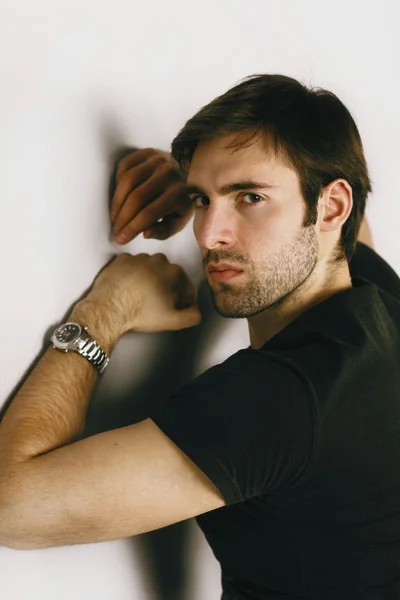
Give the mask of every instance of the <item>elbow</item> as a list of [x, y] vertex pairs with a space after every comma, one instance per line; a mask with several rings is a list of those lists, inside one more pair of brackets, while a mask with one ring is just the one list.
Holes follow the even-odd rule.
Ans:
[[35, 550], [50, 547], [50, 545], [41, 545], [37, 543], [30, 541], [23, 536], [17, 535], [13, 532], [0, 528], [0, 547], [5, 547], [14, 550]]
[[0, 540], [0, 547], [5, 547], [14, 550], [34, 550], [38, 549], [36, 546], [30, 545], [10, 538], [10, 539], [1, 537]]
[[[4, 528], [3, 523], [0, 527], [0, 547], [5, 547], [14, 550], [35, 550], [48, 548], [54, 546], [50, 543], [45, 543], [41, 540], [40, 542], [36, 539], [20, 530], [13, 524], [8, 523]], [[0, 513], [0, 519], [3, 519], [3, 514]]]
[[31, 539], [31, 537], [24, 526], [23, 512], [20, 510], [21, 506], [16, 503], [9, 502], [5, 503], [3, 501], [0, 505], [0, 546], [15, 550], [30, 550], [39, 549], [41, 546]]
[[11, 548], [12, 546], [12, 541], [9, 534], [10, 520], [9, 512], [8, 507], [8, 502], [6, 502], [5, 495], [4, 485], [2, 485], [0, 489], [0, 546]]
[[0, 546], [16, 550], [23, 549], [19, 544], [12, 534], [10, 530], [7, 513], [2, 509], [0, 509]]
[[31, 530], [31, 523], [34, 521], [32, 517], [30, 508], [32, 505], [32, 495], [27, 493], [19, 478], [18, 479], [16, 470], [6, 476], [1, 472], [0, 481], [0, 546], [15, 550], [32, 550], [47, 546], [42, 546], [37, 542], [37, 538]]
[[17, 511], [12, 509], [15, 504], [10, 496], [8, 482], [7, 478], [1, 476], [0, 481], [1, 481], [0, 492], [0, 546], [6, 547], [12, 549], [20, 549], [18, 542], [15, 538]]
[[15, 550], [34, 550], [45, 549], [67, 544], [58, 543], [59, 540], [54, 539], [53, 536], [46, 535], [46, 525], [38, 519], [36, 513], [33, 514], [29, 508], [29, 499], [25, 503], [17, 502], [4, 506], [0, 506], [0, 546]]
[[16, 550], [28, 549], [17, 538], [15, 534], [15, 523], [13, 527], [13, 518], [8, 507], [3, 505], [4, 506], [0, 506], [0, 546]]
[[32, 477], [15, 476], [11, 485], [9, 479], [5, 485], [0, 485], [0, 545], [15, 550], [35, 550], [44, 549], [76, 543], [76, 533], [75, 524], [72, 524], [67, 511], [63, 510], [62, 504], [51, 498], [46, 497], [43, 489], [39, 486], [32, 486]]

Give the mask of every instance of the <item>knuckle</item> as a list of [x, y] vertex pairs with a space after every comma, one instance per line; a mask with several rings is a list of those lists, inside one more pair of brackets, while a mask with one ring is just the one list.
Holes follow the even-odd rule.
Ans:
[[156, 170], [158, 176], [170, 176], [173, 171], [172, 166], [167, 163], [162, 157], [160, 157], [160, 161], [157, 163]]
[[131, 187], [132, 183], [132, 173], [128, 170], [129, 171], [124, 171], [120, 176], [118, 180], [118, 185], [117, 183], [118, 190], [126, 193], [126, 189]]
[[161, 253], [156, 253], [152, 255], [152, 257], [153, 259], [159, 261], [168, 261], [168, 260], [165, 254]]
[[130, 164], [133, 158], [135, 158], [145, 156], [153, 152], [153, 148], [136, 148], [138, 149], [134, 149], [119, 160], [118, 165], [121, 169], [123, 169], [128, 165]]
[[154, 168], [157, 168], [157, 170], [166, 164], [164, 158], [156, 151], [155, 150], [154, 154], [151, 154], [148, 159], [150, 164], [152, 164]]
[[125, 171], [126, 169], [125, 165], [127, 164], [127, 158], [129, 157], [125, 157], [118, 162], [116, 171], [115, 175], [117, 182], [119, 181], [122, 175]]
[[178, 273], [183, 273], [184, 270], [182, 266], [178, 264], [175, 263], [171, 263], [170, 268], [171, 266], [171, 270], [173, 270]]
[[132, 162], [133, 158], [136, 154], [136, 152], [132, 152], [122, 158], [118, 161], [117, 165], [116, 174], [115, 172], [116, 181], [119, 182], [123, 174], [128, 171]]
[[119, 182], [123, 175], [131, 169], [135, 169], [137, 165], [145, 163], [153, 163], [157, 164], [165, 159], [160, 151], [152, 147], [147, 147], [134, 150], [125, 156], [121, 158], [118, 162], [116, 173], [116, 177]]
[[169, 273], [172, 278], [176, 280], [177, 283], [182, 283], [185, 278], [185, 273], [183, 269], [180, 265], [174, 264], [170, 265], [169, 266]]
[[121, 184], [124, 186], [128, 187], [131, 185], [132, 179], [132, 172], [131, 174], [130, 170], [125, 170], [121, 175], [119, 181], [119, 185]]
[[153, 181], [156, 180], [154, 181], [160, 182], [160, 180], [164, 180], [164, 181], [168, 179], [170, 175], [168, 167], [168, 165], [158, 164], [157, 164], [154, 169], [153, 176]]
[[125, 167], [128, 163], [129, 165], [130, 160], [135, 152], [131, 152], [122, 158], [118, 161], [118, 170], [122, 173], [123, 170], [125, 170]]

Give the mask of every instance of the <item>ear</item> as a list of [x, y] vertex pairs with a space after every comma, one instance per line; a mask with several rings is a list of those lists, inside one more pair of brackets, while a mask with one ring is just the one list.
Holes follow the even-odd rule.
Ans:
[[340, 229], [350, 215], [352, 209], [353, 203], [352, 189], [349, 183], [344, 179], [339, 178], [334, 180], [325, 186], [322, 191], [319, 202], [319, 223], [320, 231], [328, 232]]

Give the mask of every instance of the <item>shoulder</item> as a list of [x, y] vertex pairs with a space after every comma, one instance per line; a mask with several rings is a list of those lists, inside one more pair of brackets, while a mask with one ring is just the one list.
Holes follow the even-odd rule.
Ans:
[[216, 418], [219, 413], [222, 419], [228, 410], [232, 418], [241, 415], [247, 410], [252, 411], [253, 415], [257, 413], [262, 414], [269, 410], [273, 410], [273, 404], [284, 398], [283, 402], [302, 404], [309, 404], [309, 385], [302, 372], [298, 367], [295, 361], [288, 360], [284, 353], [265, 349], [257, 350], [249, 348], [238, 351], [224, 361], [210, 368], [184, 386], [173, 395], [172, 400], [180, 404], [185, 404], [188, 408], [191, 402], [194, 407], [198, 403], [199, 408], [204, 415], [208, 408]]
[[352, 278], [361, 278], [376, 285], [379, 289], [394, 296], [400, 298], [400, 278], [391, 266], [375, 250], [363, 243], [358, 242], [356, 246], [356, 250], [349, 264], [350, 271]]
[[227, 504], [276, 489], [296, 479], [306, 469], [314, 446], [314, 416], [309, 390], [296, 370], [273, 354], [246, 348], [236, 353], [223, 362], [212, 367], [183, 387], [167, 400], [161, 410], [151, 417], [156, 424], [209, 478], [224, 495]]

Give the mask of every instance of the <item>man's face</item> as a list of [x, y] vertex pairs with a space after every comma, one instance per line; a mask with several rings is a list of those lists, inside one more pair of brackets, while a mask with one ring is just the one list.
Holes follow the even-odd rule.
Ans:
[[[318, 239], [315, 226], [302, 227], [307, 208], [302, 197], [297, 173], [269, 152], [266, 140], [259, 139], [248, 147], [234, 152], [226, 146], [234, 140], [234, 136], [225, 136], [199, 144], [193, 157], [187, 183], [195, 207], [194, 232], [201, 251], [205, 270], [215, 306], [218, 312], [225, 317], [246, 318], [253, 316], [279, 303], [294, 292], [312, 273], [318, 258]], [[223, 271], [207, 271], [212, 267], [222, 268], [224, 263], [228, 263]], [[228, 270], [229, 265], [237, 271]]]

